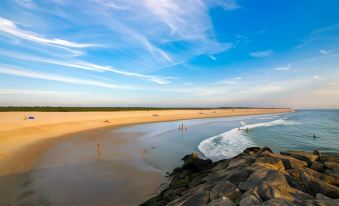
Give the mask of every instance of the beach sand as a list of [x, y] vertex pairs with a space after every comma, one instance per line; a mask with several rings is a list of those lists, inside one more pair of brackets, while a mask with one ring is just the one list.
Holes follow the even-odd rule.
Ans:
[[[95, 142], [95, 137], [102, 135], [109, 129], [123, 125], [151, 122], [167, 121], [183, 119], [205, 118], [244, 115], [289, 112], [290, 109], [223, 109], [217, 110], [172, 110], [150, 111], [98, 112], [8, 112], [0, 113], [0, 204], [5, 205], [9, 203], [16, 205], [21, 204], [42, 203], [48, 205], [43, 199], [34, 194], [34, 187], [32, 177], [32, 168], [37, 169], [34, 166], [44, 153], [48, 152], [53, 146], [59, 144], [63, 141], [73, 138], [88, 139]], [[130, 138], [138, 136], [134, 134], [129, 137], [116, 135], [117, 137], [110, 143], [116, 147], [114, 155], [116, 161], [110, 162], [109, 167], [118, 172], [114, 174], [109, 174], [104, 178], [110, 178], [124, 180], [128, 180], [124, 187], [120, 187], [119, 192], [111, 195], [116, 202], [107, 203], [124, 204], [125, 197], [119, 200], [119, 197], [132, 192], [130, 205], [134, 205], [147, 197], [153, 193], [165, 179], [159, 172], [141, 170], [128, 163], [131, 155], [138, 155], [142, 156], [143, 151], [138, 152], [132, 151]], [[24, 120], [24, 116], [35, 115], [35, 120]], [[100, 205], [109, 200], [101, 200]], [[135, 189], [132, 191], [128, 191], [130, 187]], [[119, 149], [123, 144], [124, 150]]]

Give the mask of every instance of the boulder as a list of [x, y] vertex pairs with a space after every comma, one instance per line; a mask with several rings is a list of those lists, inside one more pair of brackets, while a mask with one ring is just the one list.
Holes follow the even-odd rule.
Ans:
[[290, 156], [303, 161], [307, 162], [309, 166], [320, 157], [318, 155], [314, 155], [314, 154], [303, 151], [290, 151], [290, 150], [286, 152], [279, 152], [283, 155], [285, 155]]
[[233, 184], [231, 182], [227, 181], [222, 181], [215, 185], [211, 191], [210, 192], [210, 200], [215, 200], [220, 198], [224, 196], [225, 197], [229, 198], [231, 201], [235, 201], [241, 194], [240, 190]]
[[313, 154], [316, 155], [320, 156], [321, 155], [319, 150], [318, 149], [314, 149]]
[[324, 172], [325, 171], [325, 167], [324, 164], [323, 164], [319, 162], [315, 161], [316, 162], [313, 162], [310, 168], [316, 171], [320, 172]]
[[184, 165], [182, 167], [183, 170], [187, 170], [191, 172], [198, 172], [205, 169], [209, 168], [212, 164], [212, 161], [208, 159], [207, 160], [199, 159], [201, 158], [196, 158], [195, 155], [191, 154], [192, 155], [187, 155], [183, 158], [184, 162]]
[[251, 155], [252, 154], [254, 154], [258, 152], [261, 148], [259, 147], [250, 147], [246, 148], [243, 152], [243, 153]]
[[329, 184], [313, 176], [312, 176], [305, 172], [301, 172], [300, 176], [301, 178], [301, 180], [305, 187], [306, 191], [314, 196], [318, 193], [322, 193], [322, 194], [327, 196], [331, 198], [338, 199], [339, 197], [339, 188], [335, 186]]
[[265, 153], [263, 152], [268, 153], [273, 153], [273, 152], [270, 148], [266, 147], [264, 147], [260, 149], [257, 153]]
[[276, 170], [283, 170], [285, 169], [283, 164], [280, 158], [274, 157], [260, 157], [259, 159], [258, 157], [253, 165], [257, 165], [265, 167]]
[[279, 199], [280, 198], [276, 199], [273, 199], [266, 201], [261, 204], [263, 206], [297, 206], [297, 205], [290, 201], [283, 199]]
[[286, 170], [287, 173], [298, 181], [302, 182], [301, 181], [300, 174], [303, 170], [299, 168], [295, 168], [297, 169], [292, 169]]
[[261, 205], [262, 200], [261, 199], [259, 195], [258, 195], [254, 189], [252, 189], [246, 192], [247, 193], [242, 194], [240, 198], [238, 198], [237, 202], [239, 206], [248, 206]]
[[255, 160], [256, 159], [252, 158], [246, 157], [248, 158], [243, 157], [242, 158], [238, 158], [231, 160], [227, 168], [228, 169], [234, 168], [237, 167], [246, 167], [251, 165]]
[[287, 181], [290, 187], [291, 187], [298, 190], [305, 192], [305, 189], [301, 182], [296, 179], [290, 175], [288, 174], [284, 174]]
[[288, 185], [278, 184], [272, 185], [268, 182], [264, 182], [263, 184], [259, 185], [256, 189], [257, 193], [263, 201], [266, 201], [272, 199], [277, 199], [275, 198], [288, 200], [290, 201], [301, 200], [313, 199], [313, 197], [303, 192], [290, 187]]
[[166, 205], [169, 206], [174, 206], [178, 205], [185, 206], [206, 206], [206, 205], [209, 201], [209, 192], [199, 192], [187, 197], [188, 196], [184, 196], [171, 202]]
[[300, 168], [307, 167], [307, 163], [304, 161], [288, 156], [280, 154], [271, 154], [272, 157], [275, 157], [280, 158], [286, 170], [289, 169]]
[[252, 172], [249, 168], [245, 167], [246, 168], [237, 168], [230, 171], [227, 171], [225, 179], [226, 180], [236, 185], [238, 185], [243, 182], [247, 180], [247, 179], [251, 173]]
[[339, 164], [336, 162], [325, 162], [324, 164], [326, 168], [331, 170], [337, 167], [339, 167]]
[[309, 168], [304, 168], [304, 170], [303, 171], [325, 182], [329, 184], [335, 185], [339, 184], [339, 183], [338, 179], [335, 178], [331, 176], [324, 174], [318, 172]]
[[224, 196], [220, 198], [212, 201], [207, 205], [209, 206], [236, 206], [236, 204], [226, 197], [224, 197]]
[[283, 173], [277, 170], [275, 170], [264, 168], [260, 168], [262, 169], [258, 169], [250, 175], [250, 177], [244, 182], [239, 184], [238, 188], [243, 191], [246, 191], [262, 184], [265, 182], [269, 182], [272, 185], [278, 185], [276, 184], [283, 185], [288, 185]]
[[333, 199], [329, 198], [326, 196], [320, 193], [317, 193], [316, 195], [316, 199], [311, 200], [307, 200], [300, 202], [302, 201], [297, 201], [298, 205], [313, 206], [339, 206], [339, 199]]

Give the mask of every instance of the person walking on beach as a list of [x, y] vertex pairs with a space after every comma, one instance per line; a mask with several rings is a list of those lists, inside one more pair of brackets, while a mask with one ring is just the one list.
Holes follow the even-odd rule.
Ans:
[[99, 143], [97, 145], [97, 153], [100, 153], [101, 151], [101, 147]]

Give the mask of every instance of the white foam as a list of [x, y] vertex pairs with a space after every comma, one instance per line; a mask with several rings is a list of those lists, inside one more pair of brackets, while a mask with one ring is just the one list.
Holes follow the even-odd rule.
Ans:
[[[290, 125], [299, 124], [298, 122], [288, 121], [284, 119], [279, 119], [273, 121], [248, 125], [245, 125], [239, 128], [235, 128], [226, 132], [210, 138], [203, 140], [198, 146], [199, 150], [208, 158], [214, 161], [220, 160], [221, 159], [230, 158], [242, 152], [245, 148], [256, 145], [247, 137], [245, 129], [252, 129], [258, 127], [265, 127], [277, 125]], [[240, 123], [243, 124], [243, 122]]]

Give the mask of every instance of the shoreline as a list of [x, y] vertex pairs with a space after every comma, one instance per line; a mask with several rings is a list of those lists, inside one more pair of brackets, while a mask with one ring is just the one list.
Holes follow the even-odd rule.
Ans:
[[[55, 121], [49, 124], [42, 124], [38, 122], [34, 122], [33, 126], [27, 124], [20, 128], [6, 131], [0, 121], [0, 140], [1, 144], [0, 157], [0, 175], [12, 177], [14, 173], [14, 178], [7, 178], [6, 182], [0, 181], [0, 189], [2, 185], [11, 185], [12, 190], [7, 190], [7, 187], [2, 187], [6, 193], [10, 192], [12, 198], [15, 199], [15, 195], [19, 195], [25, 191], [15, 191], [23, 184], [27, 181], [27, 177], [36, 162], [40, 159], [41, 155], [63, 140], [87, 134], [106, 131], [124, 126], [145, 123], [171, 121], [189, 119], [213, 118], [217, 117], [234, 116], [277, 113], [289, 112], [294, 110], [278, 109], [274, 110], [270, 109], [257, 109], [253, 110], [249, 109], [233, 110], [216, 110], [216, 113], [211, 114], [211, 110], [203, 111], [208, 113], [201, 114], [202, 110], [192, 111], [188, 111], [182, 110], [178, 111], [126, 112], [107, 112], [96, 114], [92, 112], [87, 114], [103, 115], [99, 118], [87, 118], [81, 119], [86, 113], [81, 112], [82, 115], [74, 118], [74, 116], [69, 120], [62, 122]], [[40, 122], [42, 113], [33, 112]], [[27, 112], [18, 112], [15, 117], [20, 117]], [[158, 117], [150, 116], [154, 113], [158, 113]], [[74, 119], [79, 118], [84, 121], [74, 121]], [[71, 117], [75, 113], [66, 113]], [[7, 153], [3, 150], [8, 145]], [[140, 171], [135, 170], [135, 174], [139, 174]], [[102, 122], [107, 119], [109, 123]], [[17, 177], [18, 173], [20, 178]], [[14, 128], [18, 126], [14, 125]]]

